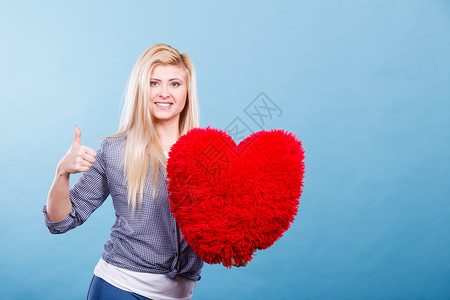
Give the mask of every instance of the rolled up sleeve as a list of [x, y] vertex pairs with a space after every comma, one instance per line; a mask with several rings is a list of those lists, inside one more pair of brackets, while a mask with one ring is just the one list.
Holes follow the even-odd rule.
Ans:
[[45, 224], [51, 233], [56, 234], [64, 233], [65, 232], [75, 227], [76, 227], [74, 220], [76, 217], [76, 213], [74, 208], [72, 205], [72, 209], [68, 216], [64, 219], [58, 222], [53, 222], [48, 218], [46, 205], [44, 205], [43, 210], [44, 220]]
[[88, 171], [83, 173], [69, 191], [69, 196], [72, 206], [72, 210], [66, 218], [57, 222], [51, 222], [48, 218], [46, 204], [43, 208], [44, 221], [50, 232], [54, 234], [58, 234], [66, 232], [84, 223], [87, 219], [97, 208], [101, 206], [109, 194], [109, 190], [106, 173], [105, 157], [108, 140], [107, 138], [102, 141], [101, 147], [96, 153], [96, 160], [92, 165]]

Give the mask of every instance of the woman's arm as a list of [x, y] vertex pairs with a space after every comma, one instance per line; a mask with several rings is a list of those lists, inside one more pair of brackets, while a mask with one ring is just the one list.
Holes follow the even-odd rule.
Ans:
[[49, 192], [47, 200], [47, 214], [50, 221], [54, 222], [58, 222], [66, 218], [71, 211], [72, 207], [69, 197], [69, 188], [70, 190], [69, 182], [70, 174], [62, 174], [58, 167], [57, 169], [54, 180]]
[[81, 132], [78, 126], [75, 126], [75, 136], [72, 144], [69, 150], [59, 162], [57, 168], [54, 180], [50, 189], [47, 200], [47, 215], [50, 221], [54, 222], [58, 222], [66, 218], [69, 214], [71, 212], [72, 206], [69, 196], [70, 185], [69, 184], [70, 174], [89, 171], [89, 169], [95, 161], [96, 152], [92, 149], [88, 147], [80, 145]]

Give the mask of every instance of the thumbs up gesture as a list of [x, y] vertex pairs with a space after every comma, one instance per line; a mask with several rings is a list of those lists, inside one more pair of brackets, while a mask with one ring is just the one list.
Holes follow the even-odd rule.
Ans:
[[67, 175], [81, 172], [85, 172], [89, 170], [89, 169], [95, 161], [96, 152], [92, 149], [86, 146], [80, 144], [81, 135], [81, 131], [79, 127], [75, 125], [75, 134], [73, 142], [69, 150], [60, 161], [58, 164], [58, 173], [62, 175]]

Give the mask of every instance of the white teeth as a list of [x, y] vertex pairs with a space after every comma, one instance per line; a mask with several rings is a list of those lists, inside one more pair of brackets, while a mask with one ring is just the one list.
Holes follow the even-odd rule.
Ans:
[[167, 107], [173, 104], [169, 103], [156, 103], [158, 106]]

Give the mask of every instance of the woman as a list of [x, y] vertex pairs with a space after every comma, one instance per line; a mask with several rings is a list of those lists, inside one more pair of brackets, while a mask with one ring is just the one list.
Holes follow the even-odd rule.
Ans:
[[[119, 132], [102, 140], [101, 148], [97, 152], [80, 144], [81, 130], [75, 126], [75, 136], [72, 146], [58, 164], [54, 181], [49, 192], [47, 204], [43, 209], [45, 222], [51, 233], [63, 233], [82, 224], [111, 194], [117, 219], [111, 229], [110, 240], [105, 243], [102, 256], [95, 268], [87, 299], [190, 299], [204, 263], [186, 243], [170, 211], [166, 185], [165, 169], [169, 150], [179, 137], [199, 125], [195, 70], [188, 56], [165, 44], [155, 44], [141, 54], [134, 67], [130, 77]], [[85, 172], [73, 187], [69, 187], [69, 174]], [[233, 265], [238, 266], [247, 265], [244, 261]]]

